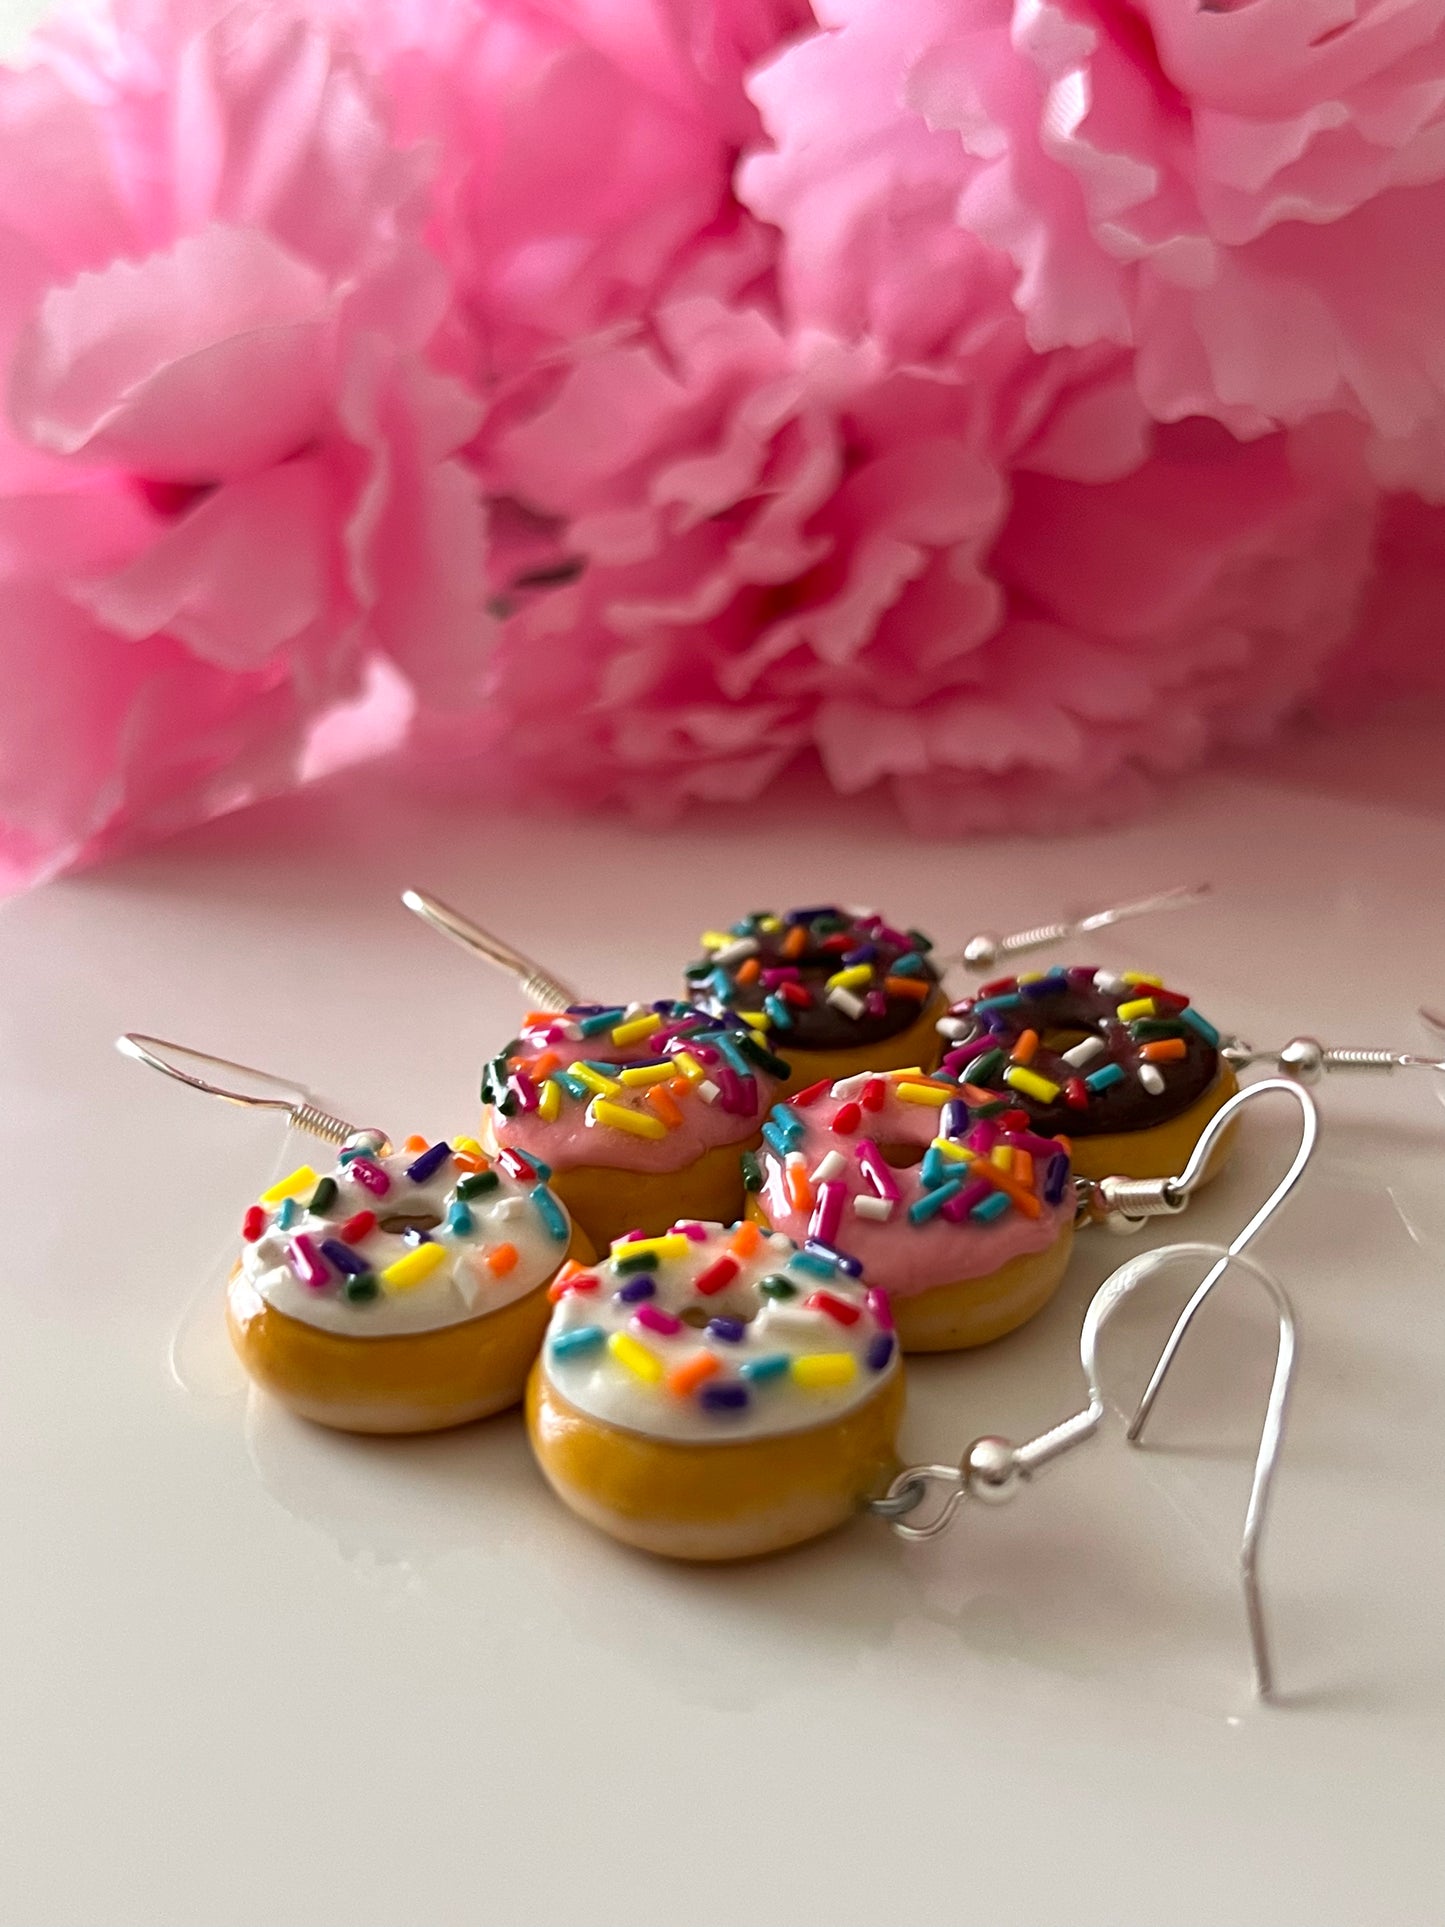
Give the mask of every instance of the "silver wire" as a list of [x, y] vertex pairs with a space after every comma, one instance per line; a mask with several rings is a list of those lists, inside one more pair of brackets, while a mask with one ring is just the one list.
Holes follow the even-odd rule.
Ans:
[[[311, 1094], [294, 1082], [247, 1065], [146, 1034], [126, 1033], [116, 1040], [116, 1049], [122, 1054], [190, 1088], [238, 1106], [282, 1111], [292, 1127], [339, 1146], [358, 1133], [355, 1126], [318, 1106]], [[258, 1092], [228, 1088], [183, 1067], [185, 1062], [243, 1077], [266, 1088]]]
[[941, 960], [945, 965], [960, 962], [973, 972], [983, 975], [1008, 959], [1052, 946], [1133, 918], [1189, 906], [1209, 895], [1213, 886], [1208, 883], [1176, 887], [1076, 917], [1059, 920], [1003, 936], [980, 932], [959, 950]]
[[581, 1001], [578, 991], [505, 940], [488, 931], [430, 894], [407, 888], [400, 893], [403, 904], [430, 927], [514, 978], [531, 1008], [557, 1012]]

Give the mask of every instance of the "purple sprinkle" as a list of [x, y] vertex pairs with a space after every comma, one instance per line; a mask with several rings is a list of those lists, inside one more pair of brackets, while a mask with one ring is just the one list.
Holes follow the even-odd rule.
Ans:
[[1027, 1131], [1005, 1133], [1003, 1142], [1026, 1151], [1036, 1157], [1050, 1159], [1060, 1151], [1056, 1141], [1040, 1137]]
[[717, 1412], [734, 1412], [744, 1409], [749, 1402], [749, 1395], [746, 1385], [733, 1381], [709, 1381], [701, 1387], [699, 1395], [700, 1402], [705, 1409]]
[[892, 946], [901, 954], [905, 954], [915, 948], [913, 939], [880, 921], [874, 926], [873, 933], [878, 942]]
[[985, 1178], [975, 1178], [964, 1185], [963, 1189], [943, 1208], [943, 1212], [950, 1222], [961, 1222], [974, 1205], [994, 1192], [994, 1188]]
[[785, 921], [791, 924], [810, 923], [821, 917], [831, 917], [837, 914], [837, 906], [825, 905], [793, 909], [785, 913]]
[[804, 1250], [826, 1259], [848, 1276], [856, 1278], [863, 1276], [863, 1265], [859, 1259], [823, 1241], [810, 1238], [804, 1244]]
[[1009, 1028], [1008, 1018], [1004, 1012], [993, 1009], [976, 1013], [995, 1036], [1006, 1033]]
[[326, 1238], [320, 1245], [321, 1254], [340, 1272], [351, 1275], [362, 1275], [370, 1269], [368, 1263], [358, 1255], [355, 1250], [339, 1240]]
[[347, 1175], [376, 1197], [384, 1196], [391, 1189], [391, 1179], [385, 1170], [368, 1158], [354, 1158], [347, 1165]]
[[429, 1232], [415, 1226], [408, 1226], [403, 1233], [404, 1242], [410, 1247], [415, 1248], [433, 1241]]
[[989, 1038], [980, 1037], [959, 1044], [948, 1052], [944, 1059], [944, 1064], [950, 1068], [969, 1061], [994, 1047]]
[[320, 1289], [331, 1283], [331, 1273], [312, 1240], [306, 1233], [298, 1233], [290, 1239], [290, 1254], [292, 1264], [302, 1282], [313, 1289]]
[[866, 942], [851, 951], [844, 953], [843, 960], [844, 965], [849, 967], [862, 963], [870, 963], [878, 957], [878, 946], [871, 942]]
[[[429, 1180], [452, 1153], [450, 1143], [444, 1140], [431, 1146], [417, 1157], [406, 1169], [406, 1177], [414, 1183], [420, 1184]], [[536, 1100], [536, 1087], [532, 1085], [532, 1105], [526, 1108], [534, 1108]], [[518, 1072], [516, 1081], [522, 1081], [524, 1074]], [[531, 1079], [526, 1079], [527, 1084], [531, 1084]]]
[[967, 1104], [961, 1100], [949, 1100], [941, 1107], [939, 1136], [950, 1138], [962, 1136], [970, 1127], [970, 1118]]
[[869, 1369], [876, 1372], [884, 1369], [892, 1358], [895, 1346], [895, 1340], [892, 1332], [881, 1332], [871, 1340], [866, 1355], [866, 1362]]
[[619, 1302], [630, 1304], [638, 1303], [654, 1296], [656, 1292], [656, 1282], [650, 1275], [643, 1274], [631, 1279], [616, 1291], [615, 1296]]
[[708, 1332], [727, 1343], [739, 1343], [745, 1338], [747, 1329], [745, 1322], [727, 1317], [719, 1316], [709, 1320], [707, 1327]]
[[1070, 1161], [1066, 1153], [1057, 1152], [1052, 1158], [1047, 1168], [1043, 1190], [1046, 1203], [1055, 1205], [1062, 1201], [1069, 1174]]

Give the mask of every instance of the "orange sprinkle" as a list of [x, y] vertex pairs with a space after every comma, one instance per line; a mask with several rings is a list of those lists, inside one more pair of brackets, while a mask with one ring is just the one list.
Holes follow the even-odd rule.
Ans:
[[668, 1391], [678, 1397], [686, 1397], [719, 1369], [718, 1359], [712, 1354], [707, 1352], [699, 1352], [677, 1366], [667, 1375], [665, 1383]]
[[669, 1080], [669, 1083], [662, 1083], [648, 1087], [645, 1093], [645, 1101], [662, 1119], [669, 1129], [675, 1129], [682, 1125], [683, 1115], [669, 1085], [678, 1080]]
[[906, 977], [890, 976], [885, 978], [883, 987], [889, 995], [905, 997], [923, 1003], [931, 993], [931, 985], [925, 980]]
[[756, 1223], [746, 1220], [739, 1224], [730, 1242], [729, 1249], [733, 1255], [741, 1259], [746, 1259], [752, 1256], [757, 1250], [761, 1237], [760, 1229]]
[[805, 925], [799, 924], [791, 928], [780, 946], [782, 955], [790, 960], [799, 957], [806, 946], [807, 934]]
[[1032, 1062], [1039, 1046], [1039, 1034], [1036, 1029], [1029, 1028], [1023, 1031], [1017, 1040], [1010, 1054], [1011, 1063], [1026, 1066]]
[[671, 1079], [665, 1087], [654, 1086], [649, 1089], [666, 1088], [674, 1098], [685, 1098], [692, 1088], [689, 1080], [684, 1076], [680, 1075]]
[[786, 1189], [791, 1204], [797, 1211], [810, 1211], [814, 1204], [814, 1197], [808, 1173], [800, 1156], [795, 1160], [790, 1157], [785, 1168]]
[[984, 1177], [1009, 1196], [1024, 1215], [1032, 1219], [1038, 1219], [1042, 1214], [1041, 1202], [1031, 1189], [1024, 1187], [1011, 1175], [1004, 1172], [986, 1159], [977, 1159], [969, 1168], [969, 1177]]
[[541, 1082], [550, 1072], [558, 1067], [562, 1060], [556, 1051], [546, 1050], [532, 1061], [529, 1072], [534, 1081]]
[[559, 1014], [555, 1011], [549, 1012], [531, 1011], [524, 1014], [522, 1024], [523, 1028], [538, 1025], [551, 1026], [557, 1022]]
[[[944, 1092], [951, 1098], [958, 1096], [959, 1086], [927, 1075], [914, 1068], [890, 1073], [890, 1079], [895, 1085], [904, 1082], [930, 1090]], [[997, 1102], [1000, 1095], [996, 1092], [986, 1092], [981, 1101]]]
[[452, 1155], [454, 1164], [465, 1173], [478, 1173], [490, 1169], [488, 1161], [485, 1157], [475, 1154], [454, 1151]]
[[486, 1262], [493, 1274], [500, 1277], [511, 1271], [517, 1263], [519, 1255], [516, 1246], [508, 1242], [503, 1242], [491, 1250], [487, 1255]]
[[1012, 1151], [1012, 1157], [1009, 1175], [1025, 1187], [1032, 1188], [1034, 1180], [1034, 1163], [1031, 1154], [1015, 1146]]
[[429, 1148], [429, 1141], [423, 1136], [411, 1134], [404, 1141], [404, 1150], [410, 1153], [419, 1153]]
[[757, 980], [760, 975], [760, 965], [757, 957], [749, 957], [743, 961], [736, 973], [735, 980], [738, 985], [747, 985]]
[[1144, 1062], [1156, 1063], [1181, 1060], [1187, 1056], [1187, 1044], [1183, 1038], [1171, 1038], [1148, 1043], [1142, 1047], [1140, 1054]]
[[574, 1260], [568, 1260], [557, 1273], [556, 1277], [548, 1289], [548, 1300], [556, 1304], [567, 1292], [572, 1280], [582, 1274], [586, 1267]]
[[958, 1088], [965, 1103], [972, 1107], [998, 1103], [1000, 1093], [966, 1083]]

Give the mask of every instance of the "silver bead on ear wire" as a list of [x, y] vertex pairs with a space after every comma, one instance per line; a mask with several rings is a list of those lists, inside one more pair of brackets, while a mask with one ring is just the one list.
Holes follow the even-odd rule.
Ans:
[[1317, 1085], [1325, 1075], [1339, 1070], [1389, 1072], [1399, 1069], [1417, 1068], [1445, 1072], [1445, 1063], [1414, 1054], [1379, 1049], [1327, 1046], [1314, 1037], [1298, 1036], [1279, 1049], [1257, 1050], [1239, 1038], [1225, 1039], [1220, 1053], [1234, 1069], [1243, 1069], [1259, 1063], [1269, 1063], [1278, 1071], [1305, 1086]]
[[1155, 894], [1075, 918], [1058, 921], [1005, 936], [988, 933], [976, 934], [961, 950], [943, 961], [960, 961], [971, 972], [985, 976], [1003, 961], [1056, 945], [1132, 918], [1189, 906], [1209, 894], [1212, 886], [1205, 883], [1192, 886], [1177, 886]]
[[530, 1008], [559, 1012], [583, 1000], [574, 988], [503, 939], [487, 931], [434, 896], [408, 888], [401, 893], [402, 904], [432, 928], [514, 978]]
[[[383, 1156], [391, 1147], [386, 1132], [372, 1127], [361, 1129], [321, 1108], [310, 1094], [293, 1081], [205, 1052], [144, 1034], [127, 1033], [116, 1040], [116, 1049], [125, 1055], [188, 1087], [242, 1107], [283, 1111], [290, 1126], [340, 1148], [363, 1147]], [[229, 1088], [184, 1067], [188, 1064], [229, 1073], [263, 1087], [259, 1091]]]

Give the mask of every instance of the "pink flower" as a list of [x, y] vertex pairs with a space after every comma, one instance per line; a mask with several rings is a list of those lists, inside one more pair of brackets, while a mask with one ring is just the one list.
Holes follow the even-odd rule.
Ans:
[[1018, 368], [983, 341], [979, 364], [1000, 370], [990, 385], [965, 364], [896, 364], [874, 344], [782, 328], [762, 310], [691, 293], [658, 308], [649, 335], [608, 342], [579, 357], [550, 402], [488, 454], [511, 499], [498, 521], [498, 558], [523, 538], [483, 710], [426, 741], [478, 754], [477, 776], [514, 794], [667, 815], [689, 800], [753, 797], [788, 764], [816, 759], [845, 797], [889, 788], [921, 831], [1055, 825], [1135, 808], [1153, 778], [1193, 767], [1223, 743], [1252, 739], [1305, 700], [1347, 629], [1368, 565], [1373, 499], [1346, 446], [1295, 444], [1281, 434], [1243, 445], [1209, 423], [1150, 429], [1116, 358], [1059, 357]]
[[9, 430], [0, 434], [0, 630], [9, 698], [0, 722], [0, 878], [13, 882], [48, 873], [295, 782], [316, 723], [360, 696], [383, 657], [442, 701], [474, 694], [483, 641], [482, 511], [475, 482], [455, 456], [477, 427], [477, 404], [428, 359], [447, 292], [437, 265], [416, 241], [422, 216], [417, 160], [391, 145], [360, 69], [332, 39], [274, 4], [207, 8], [177, 0], [114, 32], [74, 17], [40, 40], [32, 66], [0, 80], [0, 337], [9, 352]]
[[[954, 260], [939, 231], [940, 211], [1013, 261], [1016, 300], [1035, 350], [1109, 343], [1134, 349], [1135, 382], [1151, 414], [1166, 422], [1207, 413], [1246, 437], [1337, 411], [1370, 425], [1378, 470], [1389, 482], [1445, 495], [1445, 287], [1426, 238], [1445, 232], [1445, 11], [1440, 0], [1258, 0], [1242, 6], [1181, 6], [1170, 0], [1106, 7], [1089, 0], [830, 0], [818, 10], [833, 33], [785, 52], [751, 84], [779, 154], [750, 162], [741, 179], [745, 197], [784, 229], [786, 270], [795, 286], [847, 288], [871, 278], [879, 248], [888, 278], [907, 268], [885, 231], [901, 205], [945, 275]], [[938, 292], [921, 273], [911, 303], [933, 307]]]

